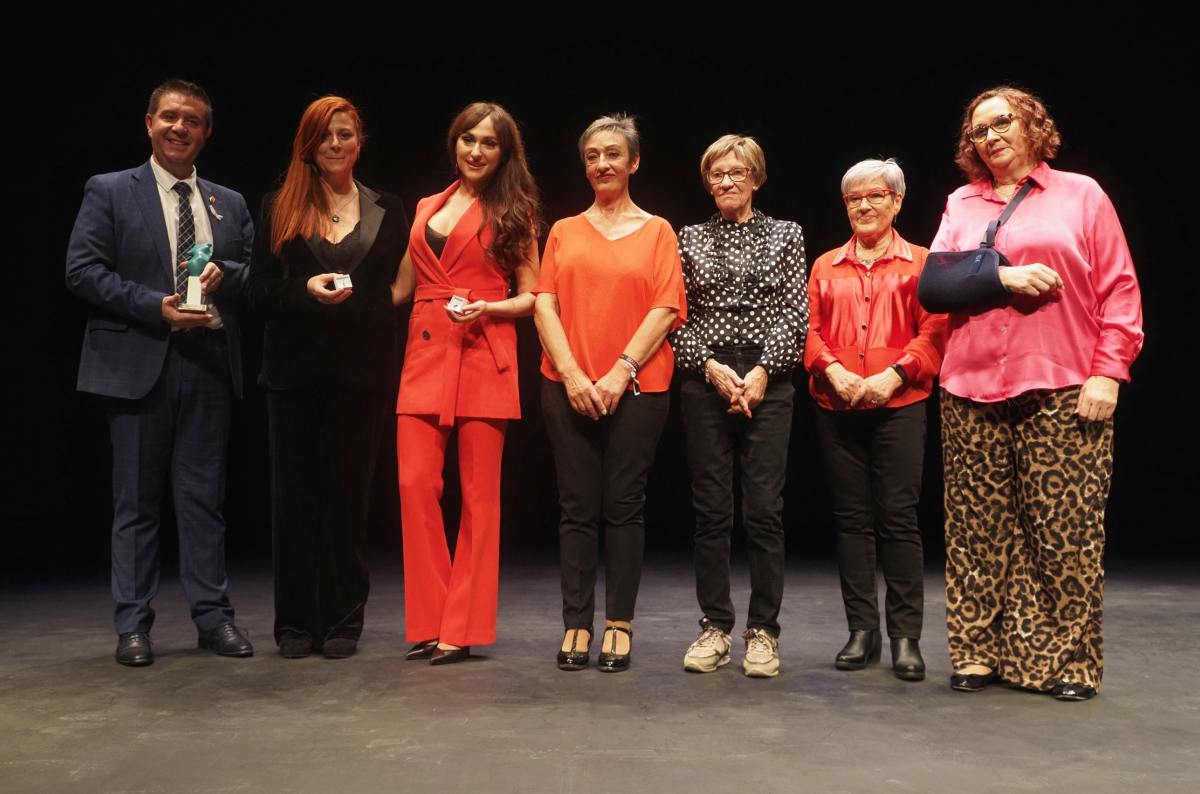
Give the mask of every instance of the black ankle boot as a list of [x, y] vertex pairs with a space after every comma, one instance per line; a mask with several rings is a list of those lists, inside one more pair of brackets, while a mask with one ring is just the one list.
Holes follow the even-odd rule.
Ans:
[[848, 642], [838, 653], [835, 660], [835, 668], [842, 670], [861, 670], [871, 663], [879, 662], [881, 654], [881, 637], [878, 629], [871, 630], [851, 630]]
[[918, 640], [913, 638], [893, 638], [890, 643], [893, 663], [893, 671], [898, 679], [910, 681], [920, 681], [925, 679], [925, 664], [920, 651]]

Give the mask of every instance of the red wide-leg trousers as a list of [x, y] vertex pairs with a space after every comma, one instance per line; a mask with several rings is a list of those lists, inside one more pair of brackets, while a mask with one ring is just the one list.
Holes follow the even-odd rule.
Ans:
[[451, 561], [441, 506], [445, 452], [451, 428], [439, 425], [435, 416], [398, 415], [397, 420], [397, 447], [404, 557], [405, 596], [407, 641], [412, 643], [435, 639], [458, 646], [494, 644], [498, 588], [501, 460], [507, 420], [459, 418], [456, 423], [460, 476], [463, 498], [462, 513], [455, 553]]

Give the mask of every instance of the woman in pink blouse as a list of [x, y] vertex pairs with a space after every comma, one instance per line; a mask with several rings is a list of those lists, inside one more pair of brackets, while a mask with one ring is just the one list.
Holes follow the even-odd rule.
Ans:
[[971, 181], [949, 196], [933, 251], [975, 250], [987, 227], [1028, 182], [1033, 185], [996, 236], [996, 246], [1012, 265], [997, 268], [995, 301], [953, 312], [941, 374], [942, 435], [945, 479], [947, 614], [953, 690], [978, 692], [995, 679], [1070, 701], [1093, 697], [1102, 677], [1103, 522], [1112, 468], [1112, 418], [1121, 381], [1129, 381], [1129, 368], [1142, 346], [1140, 291], [1123, 233], [1110, 199], [1090, 177], [1049, 168], [1062, 139], [1040, 99], [1005, 85], [979, 94], [966, 106], [956, 161]]

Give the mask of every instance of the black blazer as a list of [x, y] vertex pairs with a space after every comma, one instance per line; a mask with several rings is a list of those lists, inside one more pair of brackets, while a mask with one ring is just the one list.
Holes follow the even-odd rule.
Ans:
[[265, 319], [263, 364], [258, 383], [268, 391], [346, 389], [390, 389], [395, 387], [397, 367], [397, 311], [391, 301], [390, 287], [406, 249], [409, 235], [409, 222], [400, 198], [376, 192], [359, 184], [361, 245], [358, 259], [347, 268], [353, 283], [353, 295], [339, 305], [322, 305], [306, 293], [307, 279], [328, 271], [316, 255], [316, 243], [299, 237], [286, 241], [278, 256], [270, 251], [271, 211], [276, 194], [269, 194], [264, 199], [248, 277], [247, 298], [252, 308]]

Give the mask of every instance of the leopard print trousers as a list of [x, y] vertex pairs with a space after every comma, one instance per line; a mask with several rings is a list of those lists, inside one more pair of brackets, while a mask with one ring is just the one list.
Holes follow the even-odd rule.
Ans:
[[978, 403], [941, 391], [942, 443], [945, 485], [946, 599], [950, 657], [955, 669], [976, 663], [995, 670], [1006, 683], [1045, 692], [1060, 680], [1098, 688], [1103, 672], [1102, 627], [1104, 516], [1112, 472], [1112, 422], [1084, 422], [1075, 413], [1080, 387], [1034, 392], [996, 403]]

